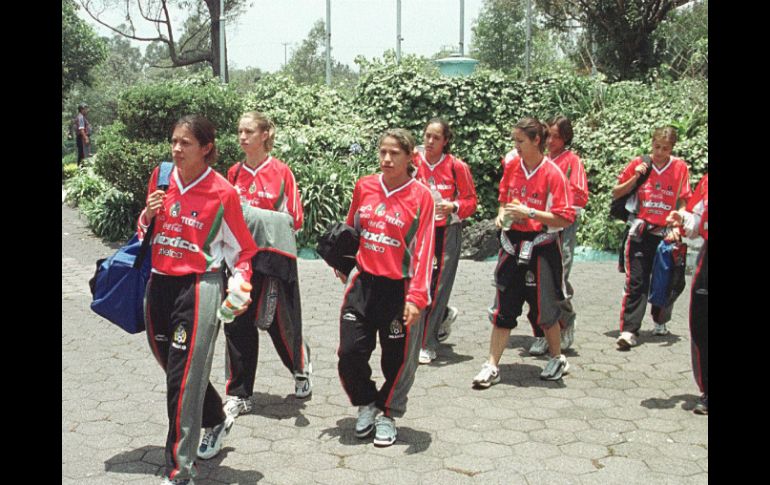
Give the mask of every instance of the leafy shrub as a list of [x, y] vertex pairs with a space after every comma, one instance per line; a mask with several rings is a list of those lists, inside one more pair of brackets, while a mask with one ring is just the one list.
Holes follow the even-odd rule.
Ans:
[[107, 190], [109, 186], [108, 182], [94, 172], [93, 167], [88, 164], [84, 164], [77, 170], [75, 175], [68, 179], [65, 184], [65, 189], [67, 193], [65, 201], [73, 207], [77, 207], [84, 201], [92, 201]]
[[131, 237], [135, 230], [137, 218], [142, 208], [142, 204], [137, 204], [130, 194], [125, 193], [111, 187], [94, 199], [83, 203], [81, 209], [87, 220], [89, 226], [94, 234], [108, 241], [124, 241]]
[[66, 163], [68, 164], [63, 164], [62, 169], [62, 180], [67, 180], [74, 176], [77, 172], [78, 168], [76, 163]]

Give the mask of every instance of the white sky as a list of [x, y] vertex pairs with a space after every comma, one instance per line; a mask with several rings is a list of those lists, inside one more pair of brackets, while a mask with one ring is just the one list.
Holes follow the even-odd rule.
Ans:
[[[284, 43], [289, 43], [286, 50], [287, 57], [291, 57], [292, 48], [298, 48], [317, 20], [326, 18], [326, 0], [253, 0], [253, 6], [234, 23], [226, 27], [228, 54], [231, 68], [257, 67], [265, 71], [274, 72], [284, 64]], [[331, 0], [331, 29], [332, 57], [356, 70], [353, 60], [358, 54], [368, 58], [381, 57], [386, 49], [396, 49], [396, 0]], [[431, 56], [447, 45], [452, 45], [459, 49], [460, 0], [401, 0], [402, 55], [411, 54]], [[465, 0], [464, 53], [468, 56], [471, 39], [471, 28], [484, 0]], [[79, 13], [100, 35], [111, 36], [110, 31], [96, 23], [81, 8]], [[120, 23], [120, 11], [116, 11], [112, 19]], [[143, 50], [146, 43], [136, 43]]]

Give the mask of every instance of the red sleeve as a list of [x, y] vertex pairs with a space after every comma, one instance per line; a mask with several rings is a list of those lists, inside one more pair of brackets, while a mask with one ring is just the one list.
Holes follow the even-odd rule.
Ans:
[[508, 203], [508, 181], [513, 171], [513, 163], [508, 163], [504, 168], [503, 175], [499, 185], [499, 192], [498, 201], [501, 203]]
[[418, 228], [416, 233], [415, 252], [416, 261], [413, 274], [409, 284], [406, 301], [414, 304], [421, 310], [430, 305], [430, 287], [434, 253], [434, 239], [435, 231], [434, 227], [435, 209], [432, 197], [426, 189], [422, 194], [420, 204]]
[[584, 167], [580, 158], [576, 155], [574, 155], [573, 162], [573, 167], [569, 181], [573, 196], [574, 205], [583, 208], [585, 207], [588, 201], [589, 195], [587, 184], [587, 179]]
[[[146, 231], [149, 225], [145, 227], [142, 223], [143, 216], [146, 209], [146, 203], [144, 208], [141, 212], [138, 218], [137, 223], [137, 234], [139, 241], [143, 240], [146, 235]], [[159, 167], [156, 167], [152, 172], [148, 186], [147, 196], [146, 199], [148, 198], [151, 193], [157, 190], [157, 182]]]
[[686, 202], [688, 202], [692, 195], [689, 180], [689, 169], [687, 165], [684, 161], [681, 161], [683, 168], [683, 178], [680, 183], [680, 187], [678, 193], [678, 200], [674, 202], [676, 204], [680, 198]]
[[348, 213], [346, 220], [346, 224], [352, 227], [356, 227], [355, 224], [355, 216], [360, 203], [361, 182], [360, 178], [356, 183], [354, 189], [350, 207]]
[[551, 213], [567, 220], [571, 223], [574, 222], [576, 215], [574, 208], [569, 203], [569, 196], [566, 179], [560, 169], [554, 164], [549, 183], [549, 195], [551, 198], [551, 207], [546, 210]]
[[629, 163], [626, 167], [621, 173], [618, 178], [618, 184], [622, 184], [624, 183], [633, 177], [635, 169], [638, 165], [642, 163], [642, 157], [637, 157]]
[[241, 163], [236, 163], [228, 169], [226, 178], [231, 185], [235, 185], [235, 175], [237, 171], [237, 169], [240, 164]]
[[707, 185], [708, 173], [701, 178], [701, 179], [697, 185], [695, 190], [688, 202], [686, 208], [687, 212], [693, 213], [695, 208], [700, 201], [703, 200], [707, 190]]
[[455, 179], [458, 195], [456, 201], [458, 204], [457, 216], [461, 219], [465, 219], [475, 213], [477, 206], [477, 198], [474, 181], [468, 165], [460, 159], [456, 159], [454, 166]]
[[301, 230], [304, 220], [303, 208], [299, 191], [293, 173], [290, 168], [286, 165], [286, 173], [284, 177], [286, 182], [285, 194], [287, 198], [287, 209], [292, 217], [293, 217], [295, 230]]
[[244, 281], [250, 281], [252, 273], [251, 261], [258, 249], [251, 233], [248, 228], [244, 219], [239, 199], [235, 190], [233, 189], [226, 191], [223, 197], [224, 215], [224, 220], [227, 227], [236, 241], [230, 245], [239, 253], [235, 258], [233, 270], [241, 271]]

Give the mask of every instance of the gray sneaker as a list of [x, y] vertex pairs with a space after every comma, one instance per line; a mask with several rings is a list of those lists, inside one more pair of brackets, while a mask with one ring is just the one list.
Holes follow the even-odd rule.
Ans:
[[358, 416], [355, 428], [355, 435], [359, 438], [365, 438], [371, 434], [374, 429], [375, 423], [375, 418], [380, 411], [376, 406], [374, 402], [373, 402], [365, 406], [359, 406]]
[[488, 362], [485, 362], [482, 367], [481, 371], [476, 375], [472, 382], [473, 387], [478, 388], [487, 388], [494, 384], [499, 383], [501, 378], [500, 377], [499, 369]]
[[540, 376], [541, 379], [546, 380], [557, 380], [561, 379], [563, 375], [567, 374], [569, 370], [569, 364], [566, 358], [562, 353], [558, 357], [554, 357], [550, 359]]
[[665, 323], [661, 324], [656, 323], [653, 331], [652, 334], [658, 336], [664, 336], [670, 334], [670, 332], [667, 328]]
[[534, 341], [529, 350], [529, 354], [535, 356], [544, 355], [548, 350], [548, 345], [545, 337], [536, 337]]
[[205, 460], [213, 458], [218, 454], [222, 447], [224, 439], [228, 434], [234, 423], [234, 417], [227, 415], [225, 421], [219, 425], [212, 428], [206, 428], [206, 429], [197, 453], [198, 457]]
[[375, 425], [376, 431], [374, 441], [374, 445], [384, 447], [392, 445], [396, 441], [397, 433], [394, 419], [383, 415], [377, 417]]
[[171, 479], [167, 477], [164, 477], [164, 479], [161, 483], [161, 485], [194, 485], [194, 483], [193, 479]]
[[306, 398], [312, 394], [312, 382], [311, 378], [312, 370], [312, 363], [309, 363], [307, 367], [307, 372], [304, 374], [297, 373], [294, 375], [295, 381], [295, 394], [296, 398], [301, 399]]
[[561, 330], [561, 340], [560, 347], [562, 351], [569, 349], [573, 345], [574, 341], [575, 320], [573, 319], [571, 324], [570, 324]]
[[443, 342], [448, 339], [451, 333], [451, 329], [452, 325], [455, 321], [459, 313], [458, 309], [454, 307], [447, 307], [448, 312], [446, 317], [439, 327], [437, 338], [439, 342]]

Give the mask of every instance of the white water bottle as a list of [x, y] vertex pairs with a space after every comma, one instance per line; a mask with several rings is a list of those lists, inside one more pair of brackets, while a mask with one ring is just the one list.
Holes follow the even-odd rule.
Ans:
[[242, 308], [249, 300], [252, 288], [250, 283], [242, 280], [238, 274], [238, 278], [232, 276], [228, 283], [228, 295], [219, 308], [217, 313], [220, 320], [224, 323], [231, 323], [235, 318], [235, 312]]
[[[436, 205], [444, 201], [444, 200], [440, 193], [437, 189], [435, 185], [431, 185], [431, 189], [430, 187], [432, 197], [434, 201], [434, 205]], [[435, 216], [435, 220], [441, 220], [445, 218], [446, 217], [437, 213]]]

